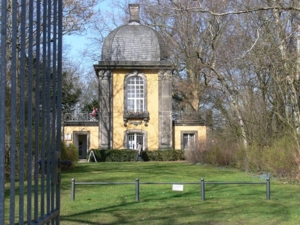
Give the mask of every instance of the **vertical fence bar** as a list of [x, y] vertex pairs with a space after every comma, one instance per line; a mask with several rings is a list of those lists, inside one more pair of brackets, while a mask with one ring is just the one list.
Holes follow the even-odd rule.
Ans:
[[202, 201], [205, 201], [205, 187], [204, 178], [201, 178], [201, 197]]
[[266, 181], [266, 199], [269, 200], [270, 200], [270, 178], [267, 178]]
[[[33, 164], [32, 166], [33, 153], [32, 149], [33, 141], [33, 132], [32, 128], [33, 120], [33, 93], [32, 91], [28, 91], [28, 109], [27, 107], [28, 113], [27, 117], [28, 123], [30, 125], [27, 129], [28, 137], [28, 155], [27, 160], [28, 158], [27, 175], [27, 222], [32, 221], [32, 188], [33, 190], [32, 183], [32, 170]], [[33, 90], [33, 16], [34, 12], [33, 7], [33, 0], [30, 0], [28, 4], [29, 4], [29, 10], [28, 14], [29, 18], [28, 20], [29, 24], [28, 25], [29, 29], [28, 48], [28, 90]]]
[[72, 178], [71, 187], [71, 201], [74, 201], [75, 199], [75, 180], [76, 179]]
[[47, 0], [43, 0], [42, 7], [43, 7], [42, 22], [43, 27], [42, 32], [42, 74], [41, 81], [42, 79], [41, 100], [41, 107], [42, 111], [41, 122], [41, 137], [42, 135], [41, 142], [41, 192], [40, 197], [41, 195], [40, 204], [40, 217], [44, 217], [46, 207], [45, 206], [45, 201], [47, 201], [47, 199], [45, 199], [45, 193], [47, 193], [46, 184], [45, 180], [46, 180], [45, 174], [47, 170], [47, 166], [46, 164], [47, 160], [46, 156], [47, 152], [47, 125], [47, 107], [46, 109], [47, 103], [47, 98], [46, 100], [47, 94], [47, 85], [46, 81], [47, 73]]
[[12, 4], [11, 14], [12, 26], [11, 24], [12, 29], [11, 46], [10, 51], [11, 49], [11, 76], [10, 80], [11, 84], [11, 99], [10, 104], [12, 110], [9, 112], [11, 113], [10, 136], [10, 181], [10, 224], [15, 224], [15, 211], [16, 203], [15, 205], [16, 179], [16, 147], [17, 143], [16, 142], [17, 119], [16, 110], [15, 110], [17, 106], [16, 102], [17, 96], [17, 60], [18, 54], [17, 56], [18, 51], [17, 46], [17, 34], [18, 30], [17, 23], [18, 8], [16, 0], [12, 0], [11, 4]]
[[139, 201], [139, 178], [136, 178], [136, 201]]
[[[63, 1], [61, 0], [56, 0], [55, 2], [57, 6], [57, 23], [58, 21], [57, 28], [58, 33], [54, 35], [57, 35], [57, 66], [57, 134], [56, 132], [57, 138], [57, 150], [60, 154], [61, 152], [61, 125], [62, 125], [61, 121], [62, 99], [62, 32], [63, 28], [62, 24], [63, 24], [62, 20], [63, 12]], [[60, 208], [60, 181], [56, 186], [56, 208]], [[59, 224], [59, 215], [56, 219], [57, 224]]]
[[[24, 224], [24, 191], [25, 185], [24, 186], [25, 177], [24, 179], [25, 174], [24, 169], [25, 171], [25, 163], [24, 165], [25, 157], [25, 135], [26, 137], [25, 128], [25, 101], [23, 100], [20, 103], [20, 112], [19, 116], [20, 122], [20, 133], [19, 156], [19, 210], [19, 223], [20, 225]], [[20, 89], [20, 95], [18, 99], [26, 99], [25, 92], [25, 68], [26, 42], [25, 38], [26, 34], [26, 0], [21, 0], [21, 36], [19, 42], [21, 44], [20, 59], [20, 85], [19, 83]]]
[[[45, 97], [46, 101], [45, 105], [46, 109], [46, 135], [46, 141], [47, 143], [45, 147], [46, 153], [47, 164], [46, 171], [47, 175], [46, 178], [46, 214], [50, 214], [51, 198], [51, 187], [50, 182], [51, 184], [51, 178], [52, 174], [50, 172], [54, 164], [54, 161], [51, 161], [51, 148], [52, 138], [51, 136], [52, 132], [51, 121], [53, 117], [53, 108], [51, 111], [51, 102], [54, 98], [55, 94], [52, 94], [53, 96], [51, 96], [51, 89], [55, 91], [51, 85], [52, 84], [51, 79], [52, 68], [51, 67], [51, 61], [52, 57], [50, 56], [54, 53], [51, 54], [51, 23], [52, 16], [51, 11], [52, 9], [51, 4], [51, 0], [47, 0], [47, 22], [46, 28], [47, 26], [46, 33], [46, 60], [46, 75], [45, 73], [46, 79], [45, 77], [46, 83], [46, 95]], [[52, 75], [52, 79], [56, 79], [53, 77]]]
[[5, 113], [6, 86], [6, 37], [7, 33], [6, 29], [7, 7], [7, 1], [1, 1], [1, 42], [0, 41], [1, 46], [0, 51], [1, 51], [0, 60], [0, 225], [5, 223], [4, 219], [5, 205], [5, 146], [5, 124], [6, 120]]
[[53, 0], [53, 34], [52, 41], [53, 45], [52, 47], [53, 51], [52, 70], [53, 76], [52, 81], [52, 85], [53, 93], [56, 93], [56, 94], [52, 100], [52, 113], [53, 111], [52, 120], [52, 143], [51, 150], [52, 160], [53, 164], [52, 171], [52, 177], [51, 194], [51, 211], [55, 211], [55, 192], [56, 188], [54, 184], [58, 183], [54, 179], [58, 179], [56, 175], [57, 168], [56, 163], [58, 163], [56, 157], [57, 144], [58, 144], [56, 140], [59, 139], [60, 141], [60, 137], [56, 136], [57, 132], [56, 131], [57, 127], [56, 122], [58, 114], [57, 113], [57, 82], [57, 44], [57, 11], [57, 0]]
[[[41, 139], [40, 130], [40, 96], [39, 94], [41, 90], [40, 89], [40, 63], [36, 63], [34, 71], [35, 73], [35, 85], [36, 93], [34, 94], [35, 102], [34, 111], [39, 113], [35, 113], [34, 122], [34, 137], [35, 135], [34, 144], [35, 151], [34, 156], [34, 204], [33, 202], [34, 207], [34, 211], [33, 215], [34, 221], [38, 221], [39, 201], [39, 188], [38, 190], [39, 184], [39, 170], [41, 170], [41, 164], [39, 165], [40, 140]], [[36, 1], [35, 3], [36, 11], [35, 15], [36, 17], [36, 34], [40, 34], [41, 30], [41, 6], [40, 1]], [[36, 45], [35, 54], [35, 58], [36, 62], [40, 62], [41, 56], [40, 52], [41, 50], [41, 35], [36, 35], [34, 39], [35, 39]]]

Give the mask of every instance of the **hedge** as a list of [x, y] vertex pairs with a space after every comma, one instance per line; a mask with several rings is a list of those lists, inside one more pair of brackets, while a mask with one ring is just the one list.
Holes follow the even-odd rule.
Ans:
[[[96, 158], [97, 162], [126, 162], [135, 161], [135, 159], [137, 155], [137, 151], [135, 150], [124, 149], [120, 150], [106, 150], [92, 149], [88, 151], [87, 157], [89, 157], [90, 151], [94, 151]], [[144, 161], [176, 161], [183, 160], [185, 159], [184, 155], [184, 151], [180, 150], [157, 150], [153, 151], [143, 151], [142, 154]], [[90, 157], [90, 161], [94, 161], [94, 157]]]

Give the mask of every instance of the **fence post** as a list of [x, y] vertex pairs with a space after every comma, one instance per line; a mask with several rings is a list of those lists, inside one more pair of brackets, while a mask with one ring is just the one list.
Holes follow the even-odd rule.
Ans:
[[205, 187], [204, 178], [201, 178], [201, 197], [202, 201], [205, 201]]
[[72, 178], [71, 189], [71, 201], [74, 201], [75, 199], [75, 180], [76, 179]]
[[270, 178], [267, 178], [266, 181], [266, 199], [269, 200], [270, 200]]
[[139, 201], [139, 178], [136, 178], [136, 201]]

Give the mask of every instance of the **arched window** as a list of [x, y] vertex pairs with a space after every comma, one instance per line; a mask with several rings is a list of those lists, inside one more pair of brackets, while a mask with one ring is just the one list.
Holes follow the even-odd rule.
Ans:
[[144, 81], [142, 77], [138, 76], [132, 76], [128, 78], [126, 82], [126, 90], [127, 88], [126, 95], [127, 111], [130, 112], [143, 112], [144, 110], [145, 103], [144, 86]]
[[147, 110], [147, 80], [145, 75], [136, 71], [132, 71], [134, 72], [127, 75], [126, 76], [124, 82], [124, 117], [123, 115], [124, 121], [124, 125], [127, 126], [127, 122], [131, 119], [135, 119], [144, 120], [146, 127], [149, 120], [149, 114]]
[[128, 112], [143, 112], [147, 111], [146, 96], [147, 90], [146, 92], [147, 84], [146, 75], [139, 73], [136, 71], [132, 72], [134, 73], [128, 74], [125, 78], [125, 88], [124, 86], [125, 93], [124, 98], [125, 96], [125, 106], [124, 110]]

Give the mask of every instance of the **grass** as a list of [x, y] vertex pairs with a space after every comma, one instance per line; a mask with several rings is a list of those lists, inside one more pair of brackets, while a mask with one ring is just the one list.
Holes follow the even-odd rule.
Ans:
[[199, 182], [202, 177], [206, 181], [259, 182], [263, 181], [258, 176], [236, 170], [205, 165], [194, 165], [183, 162], [158, 162], [132, 163], [89, 163], [79, 164], [75, 170], [63, 173], [61, 195], [61, 225], [82, 224], [86, 225], [107, 224], [200, 224], [208, 225], [217, 224], [267, 224], [289, 224], [300, 224], [299, 186], [287, 184], [271, 179], [271, 200], [266, 200], [266, 185], [220, 185], [206, 184], [206, 201], [201, 201], [200, 185], [186, 184], [182, 192], [172, 191], [172, 184], [148, 185], [140, 184], [140, 202], [135, 202], [135, 185], [76, 185], [76, 200], [71, 202], [71, 179], [75, 178], [78, 182], [82, 181], [91, 182], [95, 181], [108, 182], [134, 182], [137, 177], [142, 182]]
[[[249, 225], [253, 224], [276, 225], [300, 225], [299, 185], [287, 184], [274, 179], [271, 180], [271, 200], [266, 200], [266, 186], [262, 184], [256, 185], [223, 185], [206, 184], [205, 191], [206, 201], [201, 201], [201, 190], [199, 184], [184, 184], [184, 191], [172, 191], [172, 184], [140, 184], [140, 202], [135, 201], [135, 184], [119, 185], [77, 185], [75, 201], [71, 201], [71, 179], [75, 178], [77, 182], [91, 182], [95, 181], [108, 182], [135, 182], [136, 177], [142, 182], [199, 182], [203, 177], [205, 181], [242, 182], [264, 182], [257, 175], [232, 169], [206, 165], [195, 165], [182, 162], [130, 162], [128, 163], [81, 163], [72, 171], [63, 172], [61, 187], [61, 225], [68, 225], [135, 224], [170, 224], [174, 225], [179, 224], [227, 225]], [[9, 185], [6, 185], [6, 207], [5, 212], [9, 212]], [[18, 221], [18, 212], [16, 211], [16, 221]], [[15, 202], [18, 204], [18, 194]]]

